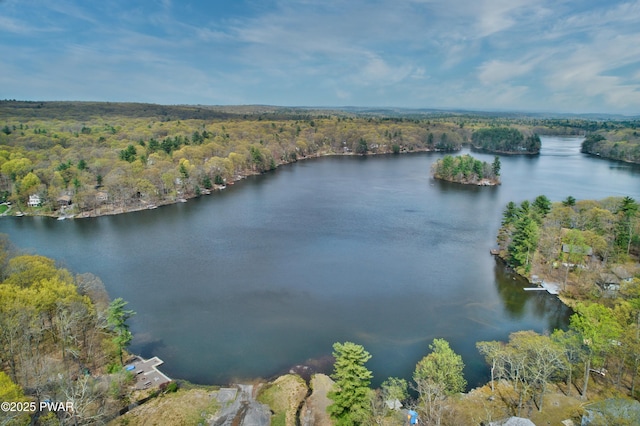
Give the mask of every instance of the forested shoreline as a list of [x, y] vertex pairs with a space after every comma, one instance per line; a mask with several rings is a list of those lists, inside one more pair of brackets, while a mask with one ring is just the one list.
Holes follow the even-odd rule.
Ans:
[[[11, 209], [0, 205], [0, 213], [84, 217], [127, 212], [177, 202], [218, 190], [249, 175], [258, 174], [301, 159], [326, 155], [368, 155], [425, 151], [455, 152], [468, 144], [487, 151], [529, 154], [539, 151], [539, 134], [576, 135], [603, 131], [603, 123], [578, 118], [564, 119], [506, 114], [433, 111], [406, 111], [354, 109], [341, 110], [260, 106], [170, 106], [128, 103], [0, 101], [0, 201], [11, 202]], [[637, 121], [613, 123], [606, 127], [635, 126]]]

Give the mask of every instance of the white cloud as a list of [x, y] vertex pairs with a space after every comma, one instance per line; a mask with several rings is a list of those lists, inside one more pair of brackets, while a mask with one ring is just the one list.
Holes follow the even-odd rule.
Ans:
[[501, 83], [505, 83], [514, 78], [519, 77], [528, 73], [532, 70], [534, 63], [530, 61], [528, 62], [509, 62], [496, 60], [492, 60], [482, 64], [479, 68], [478, 78], [482, 84], [487, 85]]

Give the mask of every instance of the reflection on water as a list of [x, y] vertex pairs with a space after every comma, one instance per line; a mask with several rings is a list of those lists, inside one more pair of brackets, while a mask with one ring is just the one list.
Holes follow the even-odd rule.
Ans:
[[505, 265], [503, 261], [495, 257], [495, 280], [497, 292], [501, 296], [503, 304], [510, 317], [515, 320], [521, 318], [529, 312], [533, 313], [535, 317], [546, 320], [546, 324], [542, 324], [542, 332], [552, 332], [553, 330], [566, 327], [569, 316], [573, 313], [571, 309], [559, 301], [557, 297], [551, 296], [545, 291], [533, 291], [529, 292], [524, 290], [525, 287], [531, 287], [527, 280], [518, 275]]
[[522, 317], [525, 313], [528, 304], [534, 300], [537, 293], [528, 293], [522, 289], [527, 286], [527, 281], [505, 266], [503, 262], [496, 258], [494, 267], [496, 288], [501, 298], [506, 311], [509, 315], [511, 319], [517, 319]]

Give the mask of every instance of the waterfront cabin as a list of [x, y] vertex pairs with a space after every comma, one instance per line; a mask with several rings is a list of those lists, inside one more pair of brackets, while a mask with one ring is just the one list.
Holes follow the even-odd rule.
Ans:
[[593, 251], [592, 247], [586, 245], [582, 245], [562, 244], [562, 257], [564, 263], [571, 267], [576, 267], [577, 265], [569, 262], [569, 258], [577, 259], [573, 256], [580, 256], [583, 258], [583, 262], [587, 264], [594, 258]]
[[42, 201], [39, 195], [35, 194], [31, 195], [29, 195], [28, 206], [31, 207], [37, 207], [41, 206], [42, 202]]
[[71, 196], [67, 195], [63, 195], [57, 199], [57, 202], [60, 207], [66, 207], [71, 205], [72, 203]]

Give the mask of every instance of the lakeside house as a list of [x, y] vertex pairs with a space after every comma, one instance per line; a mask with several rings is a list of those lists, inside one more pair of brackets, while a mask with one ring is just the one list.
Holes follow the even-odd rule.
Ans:
[[72, 202], [71, 196], [67, 195], [62, 195], [64, 196], [60, 196], [57, 200], [57, 204], [61, 207], [71, 206]]
[[596, 282], [603, 290], [612, 291], [618, 291], [620, 288], [620, 280], [615, 274], [611, 273], [601, 273], [599, 277]]
[[625, 267], [621, 265], [616, 265], [608, 272], [604, 272], [600, 274], [596, 282], [603, 290], [606, 290], [611, 292], [615, 292], [619, 291], [622, 284], [631, 282], [633, 280], [634, 274]]
[[103, 191], [100, 191], [96, 193], [95, 198], [96, 202], [99, 203], [104, 203], [108, 201], [108, 193]]
[[583, 245], [562, 244], [562, 252], [566, 254], [581, 254], [589, 257], [593, 256], [593, 251], [592, 247]]
[[[584, 262], [585, 266], [580, 265], [580, 267], [585, 267], [590, 261], [594, 259], [594, 255], [592, 247], [586, 245], [582, 245], [562, 244], [561, 253], [563, 261], [563, 265], [570, 267], [575, 267]], [[582, 263], [578, 260], [582, 256]], [[572, 262], [577, 262], [577, 264]]]
[[35, 194], [31, 195], [29, 195], [29, 199], [27, 203], [29, 207], [37, 207], [41, 206], [42, 202], [41, 198], [39, 195]]
[[507, 419], [496, 421], [490, 422], [488, 426], [536, 426], [530, 419], [519, 417], [514, 416]]

